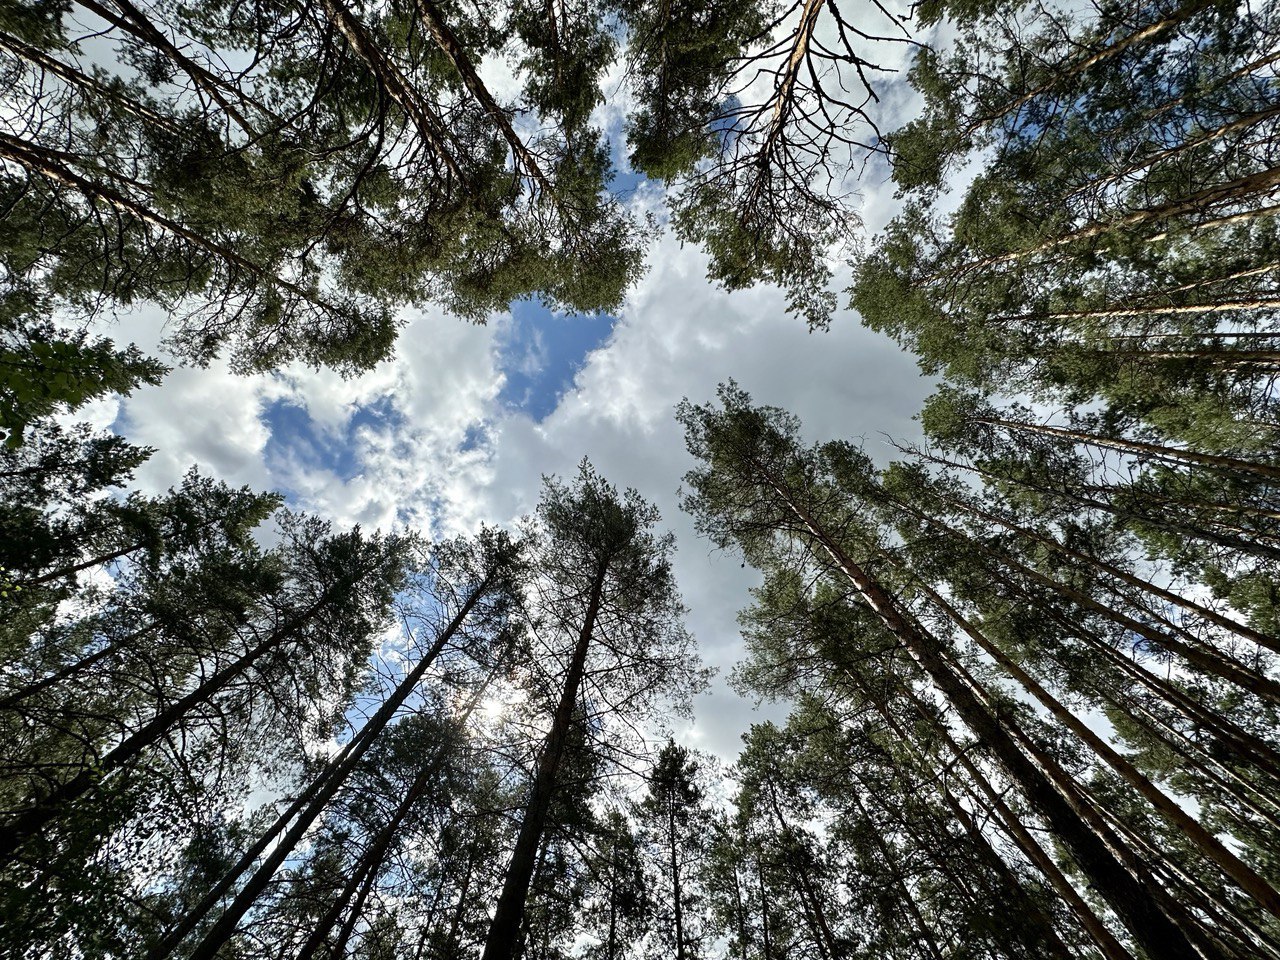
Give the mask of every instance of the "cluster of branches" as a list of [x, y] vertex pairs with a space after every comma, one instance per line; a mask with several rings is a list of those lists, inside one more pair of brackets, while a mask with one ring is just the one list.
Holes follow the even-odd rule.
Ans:
[[[927, 421], [939, 445], [881, 470], [848, 442], [802, 446], [797, 421], [780, 410], [756, 407], [733, 385], [721, 388], [721, 406], [682, 406], [690, 450], [702, 464], [688, 476], [690, 508], [713, 541], [741, 552], [766, 578], [744, 620], [750, 655], [739, 678], [751, 691], [799, 703], [786, 731], [760, 730], [757, 763], [774, 765], [794, 821], [821, 820], [830, 863], [852, 862], [822, 911], [808, 906], [817, 931], [834, 931], [817, 955], [944, 957], [977, 936], [987, 956], [1176, 956], [1207, 958], [1280, 956], [1280, 879], [1273, 854], [1280, 831], [1280, 714], [1274, 522], [1238, 528], [1238, 518], [1274, 516], [1277, 474], [1270, 463], [1131, 444], [1086, 429], [1046, 426], [1018, 411], [963, 404], [953, 390], [934, 400]], [[1101, 450], [1127, 455], [1123, 473]]]
[[621, 773], [647, 770], [652, 755], [641, 733], [668, 704], [679, 709], [702, 682], [670, 571], [671, 538], [654, 535], [655, 511], [631, 491], [621, 495], [585, 465], [572, 486], [548, 481], [537, 514], [514, 535], [493, 530], [429, 546], [414, 538], [335, 532], [316, 520], [281, 512], [279, 497], [235, 490], [193, 474], [163, 497], [111, 494], [150, 453], [111, 435], [45, 423], [3, 459], [3, 675], [0, 681], [0, 849], [4, 952], [35, 957], [369, 956], [370, 952], [450, 956], [481, 950], [492, 959], [563, 948], [585, 929], [600, 851], [635, 842], [629, 822], [602, 812]]
[[[1113, 424], [1208, 450], [1275, 447], [1276, 418], [1272, 401], [1277, 373], [1277, 193], [1280, 189], [1276, 7], [1193, 1], [1103, 5], [1092, 17], [1070, 17], [1037, 6], [1004, 8], [964, 29], [953, 50], [922, 52], [911, 74], [927, 105], [923, 115], [888, 137], [904, 210], [857, 269], [852, 302], [871, 327], [890, 333], [918, 355], [922, 369], [978, 390], [1029, 394], [1041, 402], [1074, 406], [1100, 402]], [[935, 212], [952, 172], [979, 156], [984, 162], [952, 215]]]
[[[0, 427], [11, 441], [44, 406], [74, 406], [95, 392], [120, 388], [120, 368], [139, 358], [69, 333], [123, 306], [153, 302], [171, 315], [168, 344], [177, 358], [201, 364], [226, 353], [237, 370], [269, 370], [294, 360], [354, 374], [389, 355], [404, 307], [432, 302], [473, 321], [534, 295], [554, 308], [586, 312], [616, 311], [640, 269], [646, 230], [609, 190], [614, 174], [607, 134], [592, 112], [605, 98], [601, 80], [615, 62], [625, 62], [633, 107], [625, 122], [633, 170], [668, 183], [676, 230], [709, 249], [712, 277], [732, 289], [765, 280], [781, 283], [812, 324], [825, 325], [836, 303], [827, 283], [836, 248], [854, 237], [850, 179], [870, 154], [885, 149], [872, 115], [877, 48], [910, 42], [902, 18], [877, 4], [875, 29], [833, 3], [739, 0], [689, 7], [676, 2], [508, 3], [501, 9], [418, 0], [371, 6], [260, 1], [245, 5], [89, 0], [7, 8], [0, 29], [3, 119], [0, 123], [0, 262]], [[511, 68], [517, 83], [501, 95], [487, 82], [493, 64]], [[31, 389], [32, 378], [59, 383], [50, 393]]]
[[[52, 312], [74, 327], [120, 306], [151, 301], [174, 315], [169, 336], [176, 356], [202, 364], [228, 350], [237, 369], [263, 371], [295, 359], [348, 372], [363, 370], [389, 355], [401, 307], [432, 301], [475, 321], [535, 293], [554, 307], [589, 312], [615, 310], [638, 270], [641, 256], [635, 222], [604, 190], [612, 176], [611, 160], [588, 113], [601, 98], [599, 76], [614, 46], [602, 11], [581, 10], [563, 37], [547, 29], [541, 5], [511, 4], [495, 22], [491, 10], [424, 0], [360, 10], [336, 0], [317, 5], [265, 2], [242, 5], [88, 2], [8, 6], [0, 30], [0, 75], [4, 80], [0, 189], [5, 398], [9, 370], [33, 364], [26, 347]], [[482, 61], [507, 55], [518, 44], [525, 86], [505, 103], [480, 77]], [[82, 350], [75, 376], [91, 378], [102, 359]], [[19, 430], [24, 419], [7, 415], [5, 427]], [[51, 379], [58, 364], [37, 356]]]

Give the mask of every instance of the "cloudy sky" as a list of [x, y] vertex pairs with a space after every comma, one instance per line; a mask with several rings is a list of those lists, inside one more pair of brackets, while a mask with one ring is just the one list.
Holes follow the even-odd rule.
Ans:
[[[930, 389], [910, 357], [885, 338], [862, 328], [851, 312], [839, 313], [829, 332], [809, 334], [802, 320], [785, 313], [782, 293], [766, 286], [728, 295], [705, 280], [706, 257], [665, 233], [650, 250], [647, 272], [617, 317], [555, 316], [536, 304], [522, 303], [476, 327], [432, 309], [407, 313], [395, 357], [355, 380], [296, 366], [268, 376], [235, 377], [218, 363], [207, 369], [175, 368], [161, 385], [95, 405], [92, 418], [158, 451], [138, 475], [144, 489], [161, 490], [177, 482], [190, 465], [227, 482], [286, 492], [292, 505], [349, 525], [444, 535], [472, 530], [479, 522], [507, 523], [534, 507], [543, 474], [571, 475], [584, 455], [618, 487], [632, 486], [659, 506], [679, 545], [676, 570], [704, 660], [722, 672], [699, 702], [692, 729], [677, 728], [685, 741], [732, 761], [748, 724], [778, 711], [757, 708], [728, 689], [725, 675], [742, 654], [735, 618], [756, 576], [700, 539], [677, 505], [681, 477], [692, 465], [672, 413], [680, 399], [711, 400], [720, 381], [733, 377], [760, 402], [781, 406], [800, 416], [811, 439], [859, 438], [878, 460], [892, 454], [885, 437], [915, 437], [913, 416]], [[164, 316], [145, 308], [122, 317], [105, 333], [163, 356]], [[860, 203], [869, 233], [893, 215], [892, 187], [873, 171], [862, 181]], [[911, 107], [900, 84], [881, 89], [883, 116], [890, 129], [908, 117]], [[638, 208], [662, 214], [659, 188], [642, 182], [629, 199]], [[619, 132], [622, 104], [612, 97], [601, 120]]]

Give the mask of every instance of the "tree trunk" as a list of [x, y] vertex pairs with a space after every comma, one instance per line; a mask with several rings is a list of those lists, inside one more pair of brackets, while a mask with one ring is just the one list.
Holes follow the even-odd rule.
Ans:
[[[417, 685], [436, 658], [460, 628], [474, 607], [490, 588], [494, 576], [491, 572], [470, 594], [427, 652], [349, 744], [350, 749], [338, 755], [310, 788], [303, 812], [191, 953], [187, 960], [202, 960], [213, 956], [234, 933], [239, 921], [270, 882], [271, 878], [344, 783], [351, 772]], [[147, 959], [160, 960], [172, 953], [271, 843], [302, 805], [297, 802], [277, 820], [272, 831], [261, 837], [163, 940]]]
[[1093, 446], [1146, 456], [1152, 456], [1163, 461], [1259, 476], [1272, 481], [1280, 480], [1280, 467], [1226, 456], [1201, 453], [1136, 440], [1103, 437], [1078, 431], [1041, 424], [1023, 423], [996, 418], [978, 417], [975, 422], [1001, 427], [1010, 431], [1043, 435], [1068, 440], [1074, 443]]
[[468, 188], [469, 184], [444, 139], [443, 131], [447, 130], [447, 125], [431, 112], [412, 85], [395, 64], [380, 49], [357, 18], [338, 0], [320, 0], [328, 18], [360, 60], [367, 66], [380, 85], [404, 112], [423, 141], [463, 188]]
[[1272, 915], [1280, 917], [1280, 894], [1189, 814], [1075, 715], [947, 601], [925, 584], [918, 582], [918, 586], [943, 613], [1053, 715], [1160, 812], [1173, 825], [1183, 832], [1202, 853]]
[[816, 546], [827, 554], [890, 633], [898, 639], [971, 730], [978, 736], [1026, 797], [1045, 819], [1138, 943], [1152, 955], [1173, 960], [1195, 960], [1215, 954], [1197, 950], [1175, 918], [1182, 913], [1139, 862], [1121, 863], [1105, 835], [1085, 819], [1092, 814], [1078, 798], [1059, 792], [1059, 784], [1067, 778], [1056, 765], [1048, 766], [1040, 756], [1034, 761], [1020, 750], [1008, 727], [993, 714], [947, 660], [933, 638], [925, 636], [914, 624], [901, 615], [885, 590], [859, 567], [784, 487], [764, 474], [764, 478], [807, 529]]
[[1280, 653], [1280, 640], [1260, 632], [1102, 560], [1082, 553], [1063, 544], [1057, 540], [1011, 522], [997, 515], [968, 504], [945, 497], [943, 501], [980, 519], [994, 524], [1062, 555], [1092, 567], [1124, 583], [1189, 612], [1204, 620], [1271, 651]]
[[1037, 97], [1055, 89], [1057, 85], [1070, 78], [1081, 74], [1098, 64], [1134, 46], [1147, 41], [1180, 24], [1209, 5], [1208, 0], [1193, 0], [1183, 4], [1173, 15], [1143, 27], [1116, 40], [1094, 53], [1068, 64], [1060, 64], [1054, 69], [1052, 79], [1004, 104], [997, 112], [986, 115], [971, 122], [961, 133], [966, 138], [986, 126], [1014, 113]]
[[[908, 690], [908, 695], [920, 717], [928, 722], [968, 774], [970, 782], [985, 796], [1011, 838], [1031, 863], [1037, 868], [1067, 905], [1107, 960], [1133, 960], [1132, 956], [1116, 938], [1080, 895], [1052, 858], [1043, 849], [1020, 819], [1008, 806], [1000, 794], [952, 736], [945, 724], [938, 723], [914, 695]], [[903, 742], [910, 742], [906, 733], [883, 709], [882, 713], [898, 733]]]
[[160, 624], [157, 620], [146, 625], [84, 657], [0, 698], [0, 710], [11, 710], [23, 701], [50, 687], [70, 678], [126, 647], [130, 643], [158, 629]]
[[104, 20], [138, 39], [144, 46], [153, 48], [165, 56], [191, 78], [196, 87], [217, 104], [232, 121], [251, 139], [257, 139], [259, 134], [238, 107], [228, 99], [227, 93], [242, 101], [244, 97], [241, 92], [188, 57], [163, 34], [144, 13], [127, 0], [109, 0], [121, 13], [116, 13], [94, 0], [76, 0], [84, 7]]
[[156, 743], [195, 706], [208, 701], [245, 672], [261, 658], [295, 636], [348, 583], [330, 587], [305, 610], [286, 625], [275, 630], [269, 637], [163, 710], [109, 751], [92, 766], [54, 788], [34, 805], [21, 812], [0, 830], [0, 859], [7, 858], [51, 821], [62, 815], [66, 807], [93, 789], [103, 778], [130, 762]]
[[685, 960], [682, 895], [675, 816], [675, 798], [672, 791], [668, 796], [669, 859], [672, 878], [674, 923], [676, 947], [676, 960]]
[[[943, 960], [944, 955], [931, 927], [920, 912], [919, 907], [895, 861], [879, 828], [873, 824], [870, 833], [874, 843], [891, 875], [894, 886], [898, 889], [901, 906], [908, 913], [919, 936], [924, 941], [929, 957], [933, 960]], [[850, 798], [857, 808], [860, 816], [866, 823], [873, 823], [856, 789], [850, 792]]]
[[415, 0], [420, 17], [436, 44], [454, 67], [465, 86], [497, 127], [510, 147], [516, 164], [523, 167], [536, 185], [552, 202], [556, 202], [556, 193], [542, 171], [535, 157], [516, 133], [505, 113], [484, 84], [464, 48], [449, 26], [443, 14], [431, 0]]
[[526, 901], [548, 812], [557, 786], [557, 773], [567, 739], [601, 602], [607, 566], [602, 564], [596, 573], [591, 587], [583, 624], [572, 656], [551, 730], [540, 758], [530, 798], [507, 870], [483, 951], [482, 960], [514, 960]]

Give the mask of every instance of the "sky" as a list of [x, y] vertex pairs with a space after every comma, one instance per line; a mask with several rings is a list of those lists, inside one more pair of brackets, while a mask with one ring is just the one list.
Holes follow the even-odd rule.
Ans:
[[[802, 419], [808, 439], [857, 439], [882, 463], [894, 455], [888, 437], [910, 440], [919, 436], [914, 416], [931, 389], [912, 358], [887, 338], [863, 328], [853, 312], [841, 311], [828, 332], [810, 333], [802, 319], [786, 314], [783, 293], [766, 285], [729, 294], [706, 281], [706, 255], [664, 231], [650, 250], [645, 273], [616, 317], [555, 316], [538, 302], [521, 302], [482, 325], [469, 324], [433, 308], [408, 311], [394, 357], [354, 380], [293, 365], [270, 375], [235, 376], [220, 362], [203, 369], [176, 366], [160, 385], [93, 404], [89, 418], [157, 451], [138, 473], [140, 488], [156, 493], [176, 483], [190, 467], [229, 483], [284, 492], [291, 506], [330, 518], [335, 524], [445, 536], [472, 531], [482, 522], [504, 525], [533, 510], [544, 475], [572, 476], [584, 455], [617, 487], [633, 487], [662, 510], [662, 528], [676, 535], [675, 571], [702, 659], [720, 673], [694, 706], [694, 722], [673, 721], [677, 739], [731, 762], [750, 723], [784, 715], [779, 706], [759, 706], [731, 690], [727, 675], [744, 652], [735, 619], [758, 575], [698, 537], [678, 505], [682, 475], [694, 466], [672, 413], [679, 400], [710, 401], [720, 382], [733, 377], [756, 401], [785, 408]], [[119, 318], [100, 332], [164, 358], [164, 315], [144, 306]], [[859, 201], [868, 234], [883, 226], [894, 210], [893, 190], [872, 172], [862, 183]], [[662, 217], [661, 189], [628, 174], [629, 204]], [[881, 105], [891, 128], [910, 116], [903, 86], [889, 85]], [[599, 118], [619, 138], [623, 105], [611, 97]]]

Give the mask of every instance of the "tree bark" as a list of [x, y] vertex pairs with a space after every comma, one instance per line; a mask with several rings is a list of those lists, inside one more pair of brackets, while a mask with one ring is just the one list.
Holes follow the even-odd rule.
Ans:
[[1208, 454], [1129, 439], [1104, 437], [1079, 431], [1039, 424], [1023, 423], [992, 417], [977, 417], [974, 421], [1016, 432], [1043, 435], [1113, 450], [1147, 456], [1171, 462], [1258, 476], [1273, 481], [1280, 480], [1280, 467], [1221, 455]]
[[943, 613], [1053, 715], [1160, 812], [1170, 823], [1183, 832], [1202, 853], [1272, 915], [1280, 917], [1280, 894], [1127, 760], [1069, 710], [1035, 679], [942, 597], [926, 584], [917, 581], [918, 586]]

